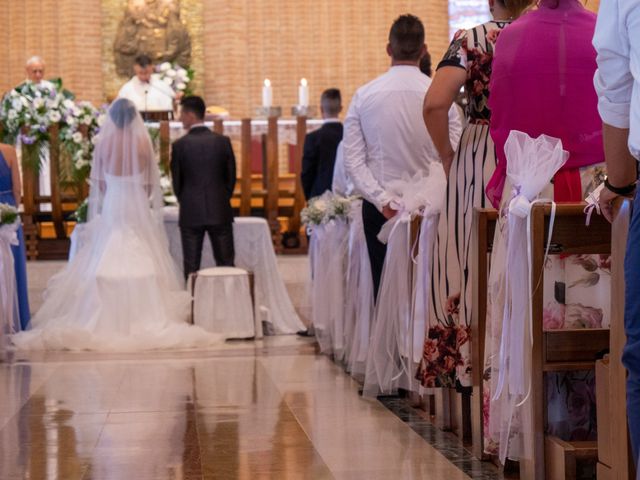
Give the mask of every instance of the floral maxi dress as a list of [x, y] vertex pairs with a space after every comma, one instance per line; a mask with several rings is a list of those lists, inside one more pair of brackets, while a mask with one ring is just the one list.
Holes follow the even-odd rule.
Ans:
[[[474, 208], [483, 208], [490, 205], [485, 193], [485, 187], [497, 167], [494, 144], [489, 134], [490, 111], [488, 107], [489, 88], [494, 46], [499, 34], [509, 23], [491, 21], [469, 30], [461, 30], [456, 33], [438, 69], [445, 67], [461, 68], [466, 70], [465, 92], [467, 125], [463, 131], [458, 149], [450, 171], [446, 201], [440, 216], [437, 238], [435, 242], [430, 299], [429, 328], [426, 336], [422, 360], [418, 370], [417, 377], [425, 387], [471, 387], [471, 367], [469, 346], [472, 297], [471, 233]], [[456, 299], [457, 306], [446, 308], [449, 299]]]

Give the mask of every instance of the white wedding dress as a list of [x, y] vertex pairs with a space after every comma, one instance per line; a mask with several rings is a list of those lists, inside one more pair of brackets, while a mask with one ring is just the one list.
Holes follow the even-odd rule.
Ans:
[[53, 277], [45, 293], [44, 304], [32, 320], [33, 329], [12, 336], [13, 345], [18, 349], [43, 350], [73, 350], [130, 351], [181, 348], [200, 348], [219, 344], [223, 338], [186, 323], [190, 312], [190, 299], [181, 276], [170, 255], [161, 217], [162, 198], [159, 187], [159, 178], [147, 132], [133, 105], [128, 100], [117, 100], [112, 107], [95, 151], [91, 175], [92, 186], [89, 202], [89, 218], [83, 243], [76, 255], [63, 271]]

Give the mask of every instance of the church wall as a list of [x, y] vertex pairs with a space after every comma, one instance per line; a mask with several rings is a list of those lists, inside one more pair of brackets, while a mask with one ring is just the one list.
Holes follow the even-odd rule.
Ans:
[[0, 0], [0, 9], [4, 12], [5, 27], [0, 34], [6, 61], [0, 62], [0, 91], [4, 91], [23, 81], [25, 77], [24, 66], [26, 59], [34, 55], [41, 55], [47, 63], [47, 77], [63, 77], [66, 87], [75, 92], [80, 98], [99, 103], [103, 101], [101, 66], [102, 62], [101, 53], [100, 0]]
[[[273, 82], [275, 103], [288, 109], [297, 99], [297, 85], [301, 77], [309, 79], [312, 103], [317, 105], [321, 90], [332, 85], [341, 88], [347, 102], [357, 87], [385, 70], [388, 65], [385, 46], [389, 25], [398, 14], [409, 12], [417, 14], [426, 24], [429, 46], [436, 62], [448, 45], [448, 21], [447, 2], [440, 0], [242, 0], [182, 0], [182, 17], [193, 35], [193, 57], [197, 78], [194, 86], [197, 92], [204, 94], [208, 102], [228, 107], [234, 117], [251, 115], [254, 107], [260, 104], [262, 80], [268, 76]], [[5, 91], [24, 80], [24, 61], [32, 55], [41, 55], [47, 61], [47, 77], [62, 76], [66, 86], [81, 98], [100, 104], [113, 94], [121, 80], [115, 77], [111, 58], [105, 54], [111, 47], [115, 33], [113, 20], [121, 16], [126, 0], [0, 0], [0, 7], [5, 14], [5, 29], [0, 30], [0, 37], [7, 60], [0, 63], [0, 91]]]

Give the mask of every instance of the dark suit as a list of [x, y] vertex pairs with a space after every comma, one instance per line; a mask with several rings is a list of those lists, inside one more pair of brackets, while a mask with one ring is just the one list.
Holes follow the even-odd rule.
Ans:
[[181, 231], [185, 277], [200, 269], [202, 249], [205, 232], [209, 234], [217, 266], [234, 266], [233, 221], [233, 212], [230, 202], [236, 182], [236, 169], [235, 158], [229, 137], [214, 133], [205, 126], [190, 129], [189, 133], [172, 144], [171, 170], [174, 190], [180, 205], [179, 225]]
[[343, 137], [343, 125], [338, 122], [327, 122], [319, 129], [306, 135], [304, 146], [301, 179], [304, 193], [307, 200], [322, 194], [327, 190], [331, 190], [337, 149]]

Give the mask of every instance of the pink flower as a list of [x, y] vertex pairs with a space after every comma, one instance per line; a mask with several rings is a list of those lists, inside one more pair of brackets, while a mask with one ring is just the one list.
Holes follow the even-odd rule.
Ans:
[[552, 330], [563, 329], [565, 322], [565, 305], [555, 303], [547, 305], [543, 310], [543, 326], [544, 330]]
[[489, 31], [486, 36], [487, 41], [490, 43], [495, 45], [495, 44], [498, 39], [501, 30], [497, 29], [496, 29]]
[[456, 335], [456, 343], [458, 348], [461, 346], [465, 344], [469, 341], [470, 335], [469, 329], [466, 327], [459, 327], [455, 330], [457, 330]]
[[427, 338], [424, 345], [423, 357], [429, 362], [435, 362], [438, 358], [439, 354], [438, 349], [438, 340]]
[[443, 364], [443, 370], [446, 372], [450, 372], [456, 367], [456, 363], [457, 363], [454, 357], [448, 355], [444, 357]]

